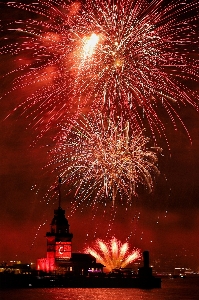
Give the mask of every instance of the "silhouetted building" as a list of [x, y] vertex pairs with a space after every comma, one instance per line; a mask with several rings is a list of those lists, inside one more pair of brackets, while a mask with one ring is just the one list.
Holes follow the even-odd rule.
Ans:
[[74, 234], [70, 233], [68, 221], [65, 216], [65, 211], [59, 206], [57, 210], [54, 210], [54, 217], [51, 223], [50, 232], [46, 232], [47, 244], [47, 254], [46, 258], [41, 258], [37, 260], [37, 265], [36, 267], [38, 271], [43, 271], [49, 273], [56, 272], [56, 274], [68, 274], [66, 273], [77, 275], [87, 275], [91, 273], [103, 273], [103, 265], [99, 263], [96, 263], [96, 259], [92, 255], [88, 254], [80, 253], [72, 253], [72, 243], [73, 235]]
[[139, 268], [138, 271], [138, 273], [139, 277], [143, 278], [143, 277], [145, 278], [152, 277], [152, 269], [153, 268], [149, 267], [149, 253], [148, 251], [144, 251], [143, 254], [143, 260], [144, 266]]

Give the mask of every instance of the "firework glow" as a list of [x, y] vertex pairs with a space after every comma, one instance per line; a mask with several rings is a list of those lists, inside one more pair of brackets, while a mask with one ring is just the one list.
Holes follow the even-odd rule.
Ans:
[[157, 152], [162, 149], [155, 147], [146, 147], [150, 140], [145, 137], [142, 132], [134, 130], [130, 127], [128, 122], [124, 122], [120, 117], [117, 121], [113, 119], [106, 120], [98, 111], [98, 114], [89, 118], [84, 118], [75, 124], [72, 130], [71, 138], [64, 134], [59, 142], [52, 160], [52, 165], [56, 167], [56, 172], [58, 171], [64, 182], [76, 188], [76, 195], [81, 195], [84, 200], [94, 194], [97, 198], [107, 198], [113, 200], [113, 205], [118, 194], [122, 200], [122, 197], [131, 202], [133, 196], [137, 195], [137, 190], [140, 185], [145, 187], [150, 193], [153, 189], [155, 176], [159, 174], [157, 165], [158, 157]]
[[99, 40], [99, 38], [96, 34], [92, 34], [87, 40], [85, 43], [83, 50], [84, 55], [83, 60], [85, 60], [93, 55], [94, 51], [95, 48]]
[[97, 239], [95, 243], [95, 247], [93, 248], [88, 247], [84, 252], [90, 254], [95, 257], [97, 261], [105, 266], [107, 271], [111, 271], [114, 269], [118, 269], [126, 267], [126, 266], [140, 258], [140, 252], [138, 249], [131, 251], [129, 250], [129, 246], [128, 242], [121, 244], [123, 243], [114, 237], [109, 241], [111, 242], [107, 243], [100, 239]]
[[[59, 125], [62, 121], [66, 122], [69, 118], [75, 118], [86, 109], [98, 109], [108, 113], [119, 110], [130, 120], [134, 120], [142, 127], [148, 124], [154, 136], [158, 133], [164, 132], [165, 128], [159, 113], [159, 107], [162, 106], [176, 128], [178, 119], [186, 129], [179, 114], [179, 104], [192, 105], [197, 109], [198, 94], [189, 86], [197, 83], [199, 74], [197, 61], [198, 57], [196, 52], [199, 46], [198, 34], [196, 25], [199, 9], [198, 1], [171, 1], [167, 3], [162, 0], [157, 0], [149, 2], [145, 0], [120, 0], [116, 1], [94, 0], [87, 0], [80, 2], [57, 0], [44, 1], [38, 0], [31, 3], [7, 2], [5, 7], [25, 11], [27, 18], [2, 24], [1, 31], [4, 37], [4, 44], [0, 50], [0, 54], [8, 54], [13, 56], [16, 68], [4, 75], [4, 78], [15, 77], [12, 88], [5, 93], [5, 97], [16, 91], [23, 90], [30, 86], [34, 89], [24, 102], [16, 107], [30, 115], [35, 127], [40, 127], [40, 136], [48, 129]], [[7, 41], [9, 36], [17, 41], [8, 46]]]

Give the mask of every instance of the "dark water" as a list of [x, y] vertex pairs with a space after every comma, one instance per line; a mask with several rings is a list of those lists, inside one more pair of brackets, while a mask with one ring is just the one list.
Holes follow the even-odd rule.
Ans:
[[0, 300], [89, 300], [137, 300], [141, 299], [146, 300], [179, 300], [183, 299], [188, 300], [199, 300], [199, 278], [187, 278], [183, 279], [177, 278], [179, 279], [162, 279], [162, 289], [142, 290], [138, 289], [104, 288], [99, 289], [99, 288], [94, 289], [90, 288], [48, 288], [22, 289], [0, 290]]

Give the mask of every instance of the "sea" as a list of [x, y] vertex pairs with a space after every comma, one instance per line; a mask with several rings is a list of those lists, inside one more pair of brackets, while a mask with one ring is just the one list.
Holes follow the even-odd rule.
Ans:
[[24, 289], [4, 289], [0, 290], [0, 300], [141, 300], [139, 299], [148, 300], [199, 300], [199, 277], [195, 278], [177, 278], [173, 279], [165, 278], [162, 279], [162, 287], [157, 289], [147, 289], [147, 290], [132, 288], [31, 288], [31, 287]]

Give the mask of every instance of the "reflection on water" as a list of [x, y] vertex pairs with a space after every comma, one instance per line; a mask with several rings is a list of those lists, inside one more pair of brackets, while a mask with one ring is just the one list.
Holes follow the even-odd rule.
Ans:
[[22, 289], [0, 290], [0, 299], [3, 300], [89, 300], [123, 300], [121, 299], [130, 300], [182, 300], [180, 299], [189, 300], [199, 300], [199, 278], [188, 278], [184, 279], [162, 279], [162, 288], [149, 290], [112, 288], [98, 288], [94, 289], [88, 288], [48, 288]]

